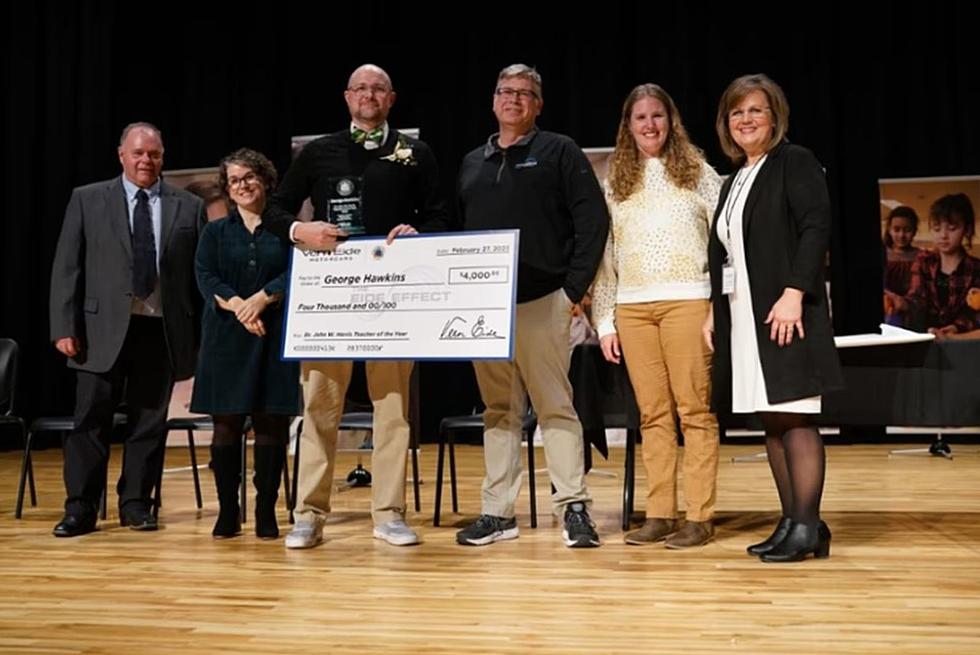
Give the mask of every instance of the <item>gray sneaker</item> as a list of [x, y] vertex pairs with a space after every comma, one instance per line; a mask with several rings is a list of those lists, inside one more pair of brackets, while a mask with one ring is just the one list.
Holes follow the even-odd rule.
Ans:
[[399, 546], [414, 545], [420, 543], [419, 537], [412, 529], [408, 527], [404, 520], [394, 520], [374, 527], [373, 534], [374, 538], [383, 540], [392, 545]]
[[322, 526], [319, 522], [313, 521], [297, 521], [290, 533], [285, 537], [285, 547], [288, 549], [306, 549], [315, 547], [322, 542]]

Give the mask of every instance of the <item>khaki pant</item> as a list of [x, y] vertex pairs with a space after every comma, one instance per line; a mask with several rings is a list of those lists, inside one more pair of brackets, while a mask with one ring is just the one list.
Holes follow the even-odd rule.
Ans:
[[[301, 368], [305, 404], [295, 516], [297, 521], [321, 521], [330, 510], [330, 499], [333, 483], [338, 428], [352, 371], [352, 361], [305, 361]], [[413, 361], [370, 361], [365, 364], [369, 395], [373, 404], [372, 514], [375, 525], [405, 518], [405, 475], [410, 433], [407, 421], [409, 382]]]
[[569, 343], [570, 303], [563, 290], [559, 289], [545, 297], [517, 305], [515, 334], [515, 359], [511, 361], [477, 361], [474, 366], [483, 401], [486, 406], [484, 439], [486, 475], [482, 488], [482, 513], [507, 518], [515, 516], [515, 504], [522, 481], [522, 421], [529, 395], [541, 428], [549, 473], [555, 490], [552, 499], [556, 515], [566, 504], [577, 501], [591, 502], [585, 479], [582, 429], [572, 403], [572, 391], [568, 376], [570, 357]]
[[676, 518], [678, 514], [676, 491], [678, 454], [675, 414], [679, 417], [685, 441], [684, 468], [684, 487], [688, 521], [707, 521], [712, 518], [715, 504], [719, 443], [718, 421], [710, 411], [710, 353], [702, 340], [701, 327], [707, 315], [709, 305], [707, 300], [681, 300], [617, 305], [616, 324], [631, 383], [634, 388], [641, 416], [642, 450], [649, 486], [646, 508], [647, 518]]

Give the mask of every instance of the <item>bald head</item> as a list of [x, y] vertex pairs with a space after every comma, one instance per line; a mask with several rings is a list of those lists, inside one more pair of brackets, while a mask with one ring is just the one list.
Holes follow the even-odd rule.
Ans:
[[356, 83], [355, 80], [361, 73], [368, 72], [381, 77], [387, 85], [390, 90], [393, 87], [390, 76], [380, 67], [374, 64], [366, 63], [354, 70], [349, 79], [348, 84], [348, 88], [354, 87]]
[[376, 128], [385, 122], [396, 97], [390, 78], [384, 70], [374, 64], [364, 64], [356, 69], [351, 75], [344, 96], [350, 112], [352, 122], [362, 129], [368, 130]]

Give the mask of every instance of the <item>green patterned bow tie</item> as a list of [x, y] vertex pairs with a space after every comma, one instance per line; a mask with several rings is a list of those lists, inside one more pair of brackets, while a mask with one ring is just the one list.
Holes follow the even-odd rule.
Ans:
[[351, 135], [354, 142], [358, 144], [362, 144], [366, 142], [372, 142], [378, 145], [382, 143], [384, 133], [383, 128], [378, 127], [368, 131], [363, 130], [355, 126], [352, 130]]

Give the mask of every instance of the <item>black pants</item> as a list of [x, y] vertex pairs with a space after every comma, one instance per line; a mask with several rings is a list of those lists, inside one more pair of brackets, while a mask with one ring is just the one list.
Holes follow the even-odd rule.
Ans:
[[117, 487], [120, 508], [130, 502], [139, 502], [149, 508], [152, 490], [162, 467], [166, 435], [165, 424], [174, 380], [167, 350], [162, 319], [132, 315], [126, 337], [117, 360], [109, 371], [103, 373], [77, 372], [75, 428], [64, 441], [64, 476], [67, 495], [66, 512], [94, 517], [105, 484], [114, 412], [124, 398], [128, 414], [128, 431], [123, 454], [123, 468]]

